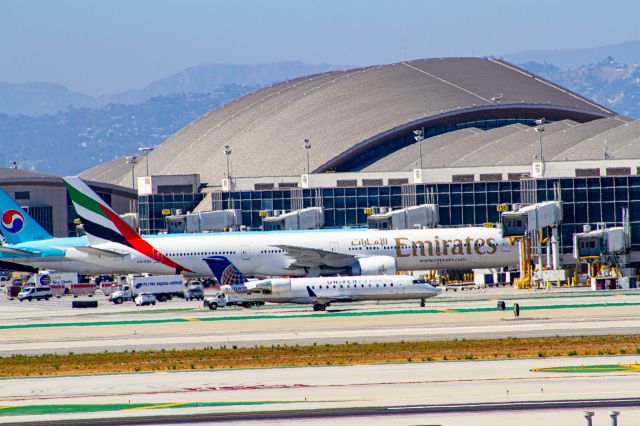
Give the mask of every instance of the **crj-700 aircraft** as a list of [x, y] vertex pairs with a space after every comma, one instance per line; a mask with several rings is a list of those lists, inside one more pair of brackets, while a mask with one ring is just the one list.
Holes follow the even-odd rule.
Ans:
[[351, 277], [315, 277], [293, 278], [278, 278], [250, 281], [225, 256], [212, 256], [203, 259], [211, 269], [223, 292], [247, 300], [278, 303], [312, 304], [315, 311], [322, 311], [332, 303], [374, 300], [421, 300], [421, 306], [425, 307], [425, 299], [438, 295], [440, 291], [424, 281], [409, 275], [382, 275]]
[[79, 177], [66, 177], [65, 184], [93, 248], [112, 252], [115, 242], [120, 251], [127, 251], [128, 255], [122, 257], [106, 256], [99, 261], [115, 268], [123, 262], [129, 264], [132, 271], [159, 274], [182, 272], [186, 275], [211, 276], [211, 272], [202, 258], [213, 256], [225, 256], [247, 275], [286, 275], [291, 276], [346, 275], [371, 275], [394, 274], [398, 271], [437, 269], [465, 269], [510, 266], [518, 263], [517, 248], [501, 236], [500, 229], [479, 227], [398, 230], [388, 231], [363, 229], [209, 233], [164, 235], [141, 237], [132, 229], [98, 196]]

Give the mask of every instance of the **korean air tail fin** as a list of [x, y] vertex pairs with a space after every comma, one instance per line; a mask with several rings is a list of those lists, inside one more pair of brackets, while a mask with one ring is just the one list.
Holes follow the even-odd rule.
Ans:
[[49, 233], [29, 215], [4, 191], [0, 189], [0, 209], [1, 215], [0, 230], [7, 243], [12, 244], [34, 241], [44, 240], [53, 238], [51, 234]]
[[69, 194], [78, 215], [81, 219], [84, 229], [92, 245], [97, 241], [118, 243], [129, 247], [150, 258], [169, 267], [174, 268], [177, 274], [183, 271], [190, 272], [190, 270], [180, 265], [159, 251], [143, 238], [132, 228], [78, 176], [63, 178]]
[[213, 273], [216, 279], [221, 286], [227, 285], [236, 291], [246, 290], [245, 283], [249, 282], [244, 274], [227, 258], [223, 256], [211, 256], [203, 259], [207, 264]]

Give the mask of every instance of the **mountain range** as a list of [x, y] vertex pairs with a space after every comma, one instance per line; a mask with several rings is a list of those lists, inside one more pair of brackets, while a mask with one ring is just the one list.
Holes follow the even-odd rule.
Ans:
[[142, 103], [154, 97], [179, 93], [212, 93], [225, 85], [255, 86], [260, 87], [300, 76], [320, 73], [345, 67], [328, 64], [311, 65], [295, 61], [258, 64], [203, 64], [191, 67], [159, 80], [152, 82], [143, 88], [130, 90], [123, 92], [95, 97], [71, 91], [60, 84], [43, 82], [18, 84], [0, 82], [0, 112], [12, 115], [21, 114], [32, 116], [38, 116], [44, 114], [54, 114], [72, 107], [100, 108], [110, 104], [131, 104]]
[[9, 149], [0, 150], [0, 167], [7, 167], [10, 161], [16, 161], [19, 168], [61, 175], [73, 175], [100, 163], [138, 152], [139, 147], [157, 145], [192, 121], [210, 111], [249, 92], [255, 91], [257, 86], [223, 85], [212, 93], [171, 94], [155, 97], [141, 103], [129, 105], [119, 104], [109, 104], [101, 108], [71, 107], [54, 114], [46, 114], [36, 117], [17, 115], [0, 114], [0, 145]]
[[[209, 64], [196, 66], [151, 83], [144, 88], [98, 97], [73, 92], [61, 85], [50, 83], [30, 83], [21, 85], [0, 83], [0, 146], [12, 148], [0, 151], [0, 167], [6, 167], [10, 161], [17, 161], [19, 167], [62, 175], [75, 174], [102, 162], [137, 152], [137, 148], [159, 144], [192, 121], [215, 108], [266, 85], [304, 75], [345, 68], [331, 64], [311, 65], [295, 62], [281, 62], [272, 64], [243, 65]], [[633, 118], [640, 117], [640, 41], [611, 46], [610, 52], [621, 53], [624, 60], [609, 54], [594, 58], [604, 48], [586, 49], [577, 53], [567, 53], [572, 59], [563, 58], [554, 51], [524, 52], [503, 57], [532, 72], [589, 98], [615, 111]], [[579, 59], [588, 59], [588, 62], [572, 66]]]
[[640, 118], [640, 66], [635, 64], [629, 65], [618, 61], [610, 55], [604, 59], [597, 62], [571, 69], [563, 69], [554, 64], [549, 63], [527, 62], [520, 66], [546, 79], [565, 87], [606, 107], [621, 114], [634, 118]]
[[516, 64], [521, 64], [529, 62], [546, 63], [550, 63], [564, 69], [574, 69], [589, 64], [596, 63], [609, 56], [625, 64], [640, 64], [640, 41], [627, 41], [625, 42], [595, 47], [570, 50], [527, 50], [515, 53], [502, 55], [501, 58], [508, 62]]

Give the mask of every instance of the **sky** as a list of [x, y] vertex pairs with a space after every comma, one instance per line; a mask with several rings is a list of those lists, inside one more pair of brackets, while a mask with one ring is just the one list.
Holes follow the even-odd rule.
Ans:
[[296, 60], [312, 64], [366, 65], [429, 57], [501, 55], [532, 49], [571, 49], [592, 47], [640, 39], [637, 20], [640, 15], [640, 1], [597, 1], [443, 0], [439, 1], [397, 0], [384, 1], [372, 0], [174, 0], [0, 0], [0, 81], [15, 83], [42, 81], [60, 83], [72, 90], [93, 95], [112, 93], [143, 87], [149, 83], [188, 67], [204, 63], [242, 63], [246, 64]]

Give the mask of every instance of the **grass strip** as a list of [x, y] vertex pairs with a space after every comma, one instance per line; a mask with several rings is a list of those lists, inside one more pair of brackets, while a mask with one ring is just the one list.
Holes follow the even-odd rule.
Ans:
[[236, 346], [228, 347], [181, 350], [152, 350], [59, 355], [55, 354], [37, 355], [16, 355], [0, 358], [0, 377], [12, 377], [165, 371], [212, 369], [256, 368], [359, 364], [371, 364], [389, 362], [425, 362], [441, 360], [459, 360], [548, 357], [592, 355], [640, 354], [640, 335], [625, 336], [593, 336], [454, 340], [450, 341], [427, 341], [327, 344], [302, 346], [277, 345], [242, 348]]
[[0, 416], [34, 415], [51, 414], [64, 414], [94, 412], [111, 411], [142, 410], [165, 408], [209, 407], [233, 406], [242, 405], [257, 405], [276, 404], [284, 402], [294, 402], [292, 401], [228, 401], [226, 402], [220, 402], [178, 403], [156, 404], [142, 403], [126, 404], [128, 403], [102, 404], [71, 404], [49, 405], [30, 405], [2, 407], [0, 411]]

